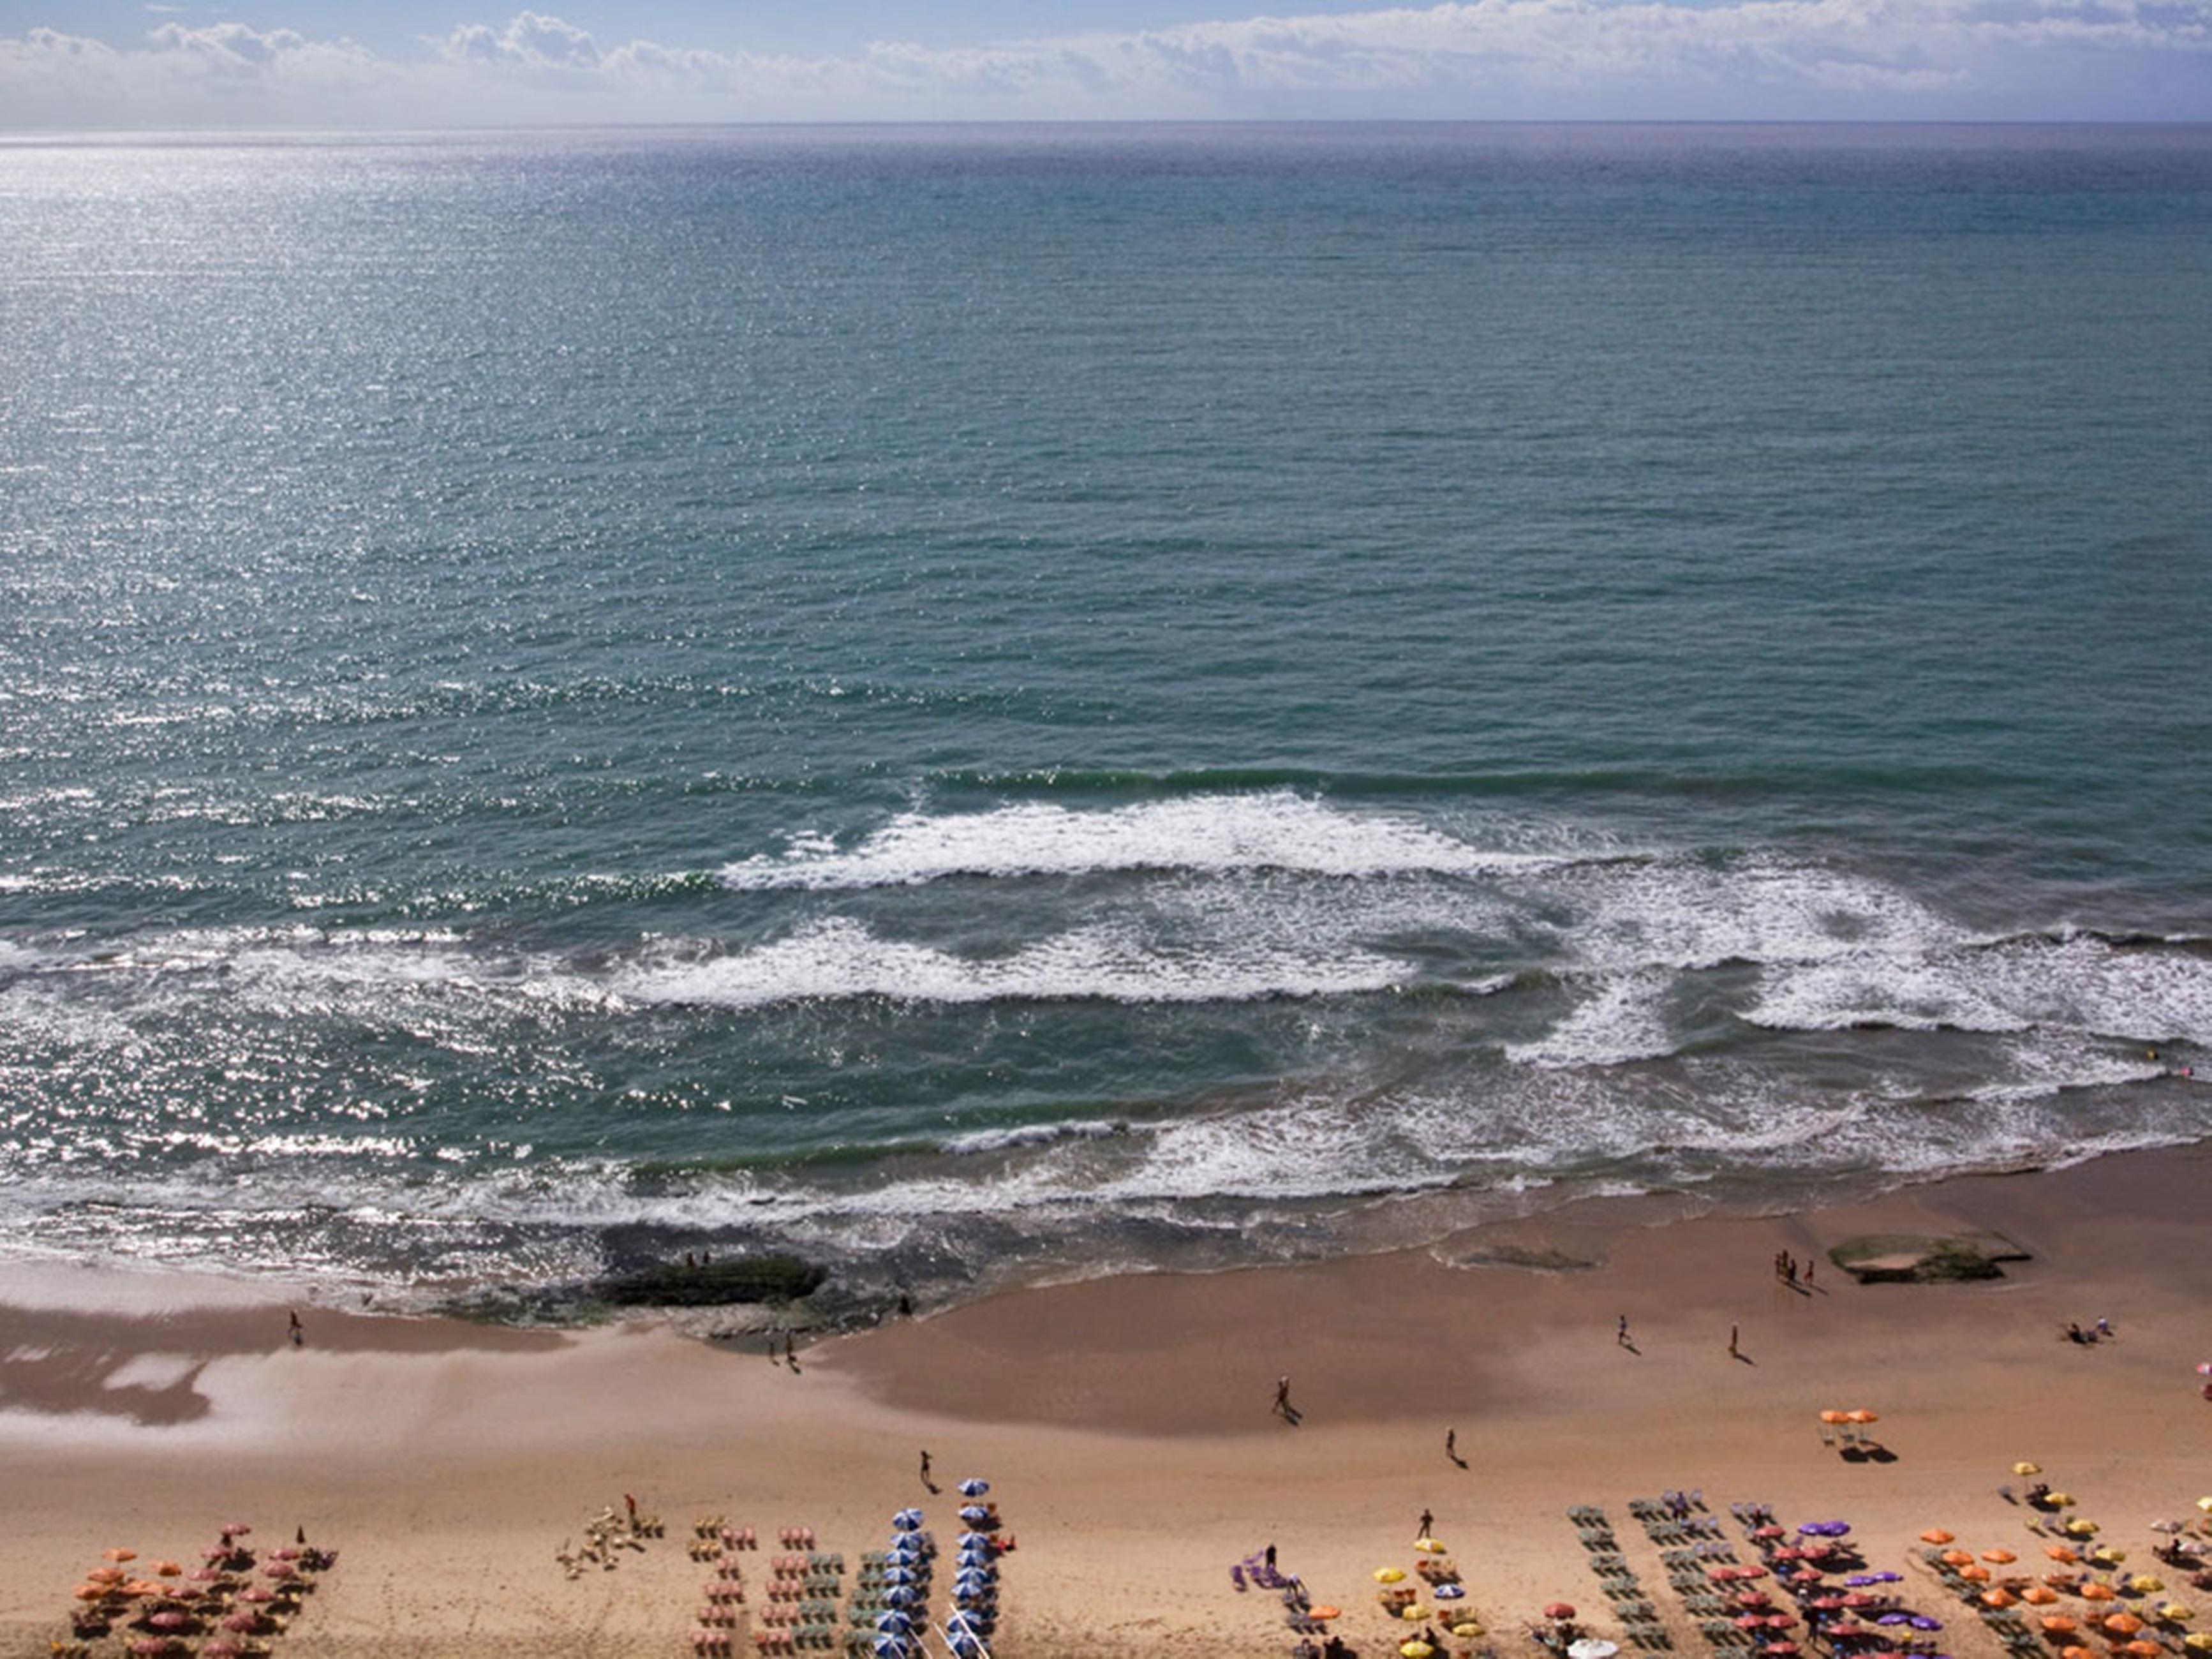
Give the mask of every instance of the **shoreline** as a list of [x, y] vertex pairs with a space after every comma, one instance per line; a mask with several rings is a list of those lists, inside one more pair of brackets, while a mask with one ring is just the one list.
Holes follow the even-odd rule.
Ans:
[[[681, 1543], [697, 1514], [760, 1528], [803, 1522], [847, 1553], [877, 1546], [890, 1509], [918, 1500], [916, 1450], [929, 1448], [943, 1478], [991, 1477], [1021, 1547], [1009, 1561], [1005, 1653], [1288, 1652], [1280, 1624], [1227, 1588], [1226, 1566], [1272, 1539], [1317, 1594], [1346, 1607], [1346, 1638], [1371, 1656], [1383, 1637], [1369, 1571], [1405, 1555], [1415, 1513], [1431, 1507], [1505, 1655], [1543, 1603], [1595, 1589], [1563, 1509], [1601, 1503], [1625, 1528], [1627, 1498], [1698, 1486], [1724, 1517], [1726, 1501], [1770, 1501], [1790, 1520], [1844, 1514], [1890, 1567], [1926, 1525], [2018, 1545], [2021, 1520], [1995, 1495], [2013, 1461], [2034, 1456], [2077, 1491], [2116, 1540], [2148, 1549], [2147, 1527], [2212, 1487], [2193, 1364], [2212, 1358], [2212, 1280], [2199, 1223], [2212, 1149], [2118, 1155], [2053, 1172], [1963, 1178], [1862, 1204], [1775, 1217], [1664, 1218], [1634, 1200], [1476, 1229], [1430, 1249], [1206, 1274], [1142, 1274], [1012, 1291], [800, 1349], [797, 1372], [650, 1325], [547, 1331], [307, 1309], [307, 1346], [285, 1346], [283, 1304], [216, 1291], [157, 1315], [165, 1275], [0, 1273], [0, 1445], [20, 1522], [0, 1566], [0, 1654], [45, 1652], [74, 1576], [113, 1543], [174, 1554], [234, 1517], [342, 1548], [343, 1560], [278, 1653], [672, 1653], [684, 1645], [698, 1576]], [[1858, 1232], [2002, 1231], [2033, 1257], [1980, 1284], [1856, 1285], [1820, 1262], [1814, 1295], [1782, 1287], [1769, 1264], [1781, 1248], [1806, 1259]], [[587, 1514], [629, 1491], [670, 1523], [670, 1539], [619, 1570], [569, 1584], [550, 1557]], [[1846, 1464], [1818, 1443], [1814, 1414], [1830, 1406], [1876, 1409], [1894, 1462]], [[1577, 1272], [1446, 1265], [1474, 1251], [1589, 1263]], [[1287, 1373], [1304, 1422], [1294, 1430], [1269, 1413], [1274, 1379]], [[2058, 1329], [2103, 1316], [2118, 1340], [2077, 1349]], [[1966, 1629], [1954, 1653], [1989, 1659], [1986, 1632]], [[1619, 1314], [1630, 1316], [1634, 1352], [1613, 1340]], [[1447, 1427], [1468, 1467], [1443, 1460]]]

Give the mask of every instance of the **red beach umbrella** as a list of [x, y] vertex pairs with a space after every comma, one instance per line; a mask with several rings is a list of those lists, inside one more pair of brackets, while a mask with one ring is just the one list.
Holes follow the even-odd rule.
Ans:
[[1556, 1620], [1571, 1620], [1577, 1615], [1574, 1605], [1561, 1601], [1549, 1604], [1543, 1608], [1544, 1617]]

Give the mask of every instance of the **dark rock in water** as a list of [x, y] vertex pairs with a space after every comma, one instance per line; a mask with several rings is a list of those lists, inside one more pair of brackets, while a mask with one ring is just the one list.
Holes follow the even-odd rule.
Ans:
[[1861, 1282], [1936, 1283], [2002, 1278], [2002, 1262], [2031, 1261], [2031, 1254], [2004, 1236], [1992, 1231], [1948, 1236], [1873, 1235], [1845, 1241], [1827, 1252], [1831, 1261]]
[[678, 1307], [798, 1300], [811, 1295], [828, 1280], [828, 1271], [791, 1255], [748, 1255], [698, 1262], [661, 1262], [609, 1277], [593, 1287], [598, 1297], [615, 1305]]

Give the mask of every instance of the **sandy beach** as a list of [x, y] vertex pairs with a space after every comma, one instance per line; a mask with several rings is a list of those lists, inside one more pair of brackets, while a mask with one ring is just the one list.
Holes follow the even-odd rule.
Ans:
[[[1527, 1631], [1550, 1601], [1576, 1601], [1597, 1635], [1618, 1635], [1565, 1509], [1603, 1507], [1680, 1654], [1710, 1652], [1628, 1501], [1695, 1488], [1742, 1559], [1752, 1559], [1729, 1505], [1763, 1501], [1785, 1522], [1845, 1518], [1869, 1568], [1905, 1572], [1900, 1591], [1944, 1623], [1944, 1651], [1991, 1659], [1998, 1644], [1916, 1560], [1927, 1527], [2045, 1564], [2011, 1466], [2033, 1458], [2136, 1564], [2212, 1485], [2212, 1414], [2193, 1368], [2212, 1356], [2212, 1278], [2202, 1245], [2212, 1152], [2119, 1155], [2063, 1171], [1957, 1181], [1851, 1207], [1772, 1218], [1686, 1217], [1657, 1203], [1604, 1202], [1454, 1237], [1431, 1249], [1294, 1269], [1121, 1278], [1014, 1293], [800, 1350], [796, 1370], [647, 1324], [562, 1334], [347, 1315], [302, 1304], [306, 1345], [287, 1344], [285, 1308], [259, 1290], [173, 1276], [15, 1267], [0, 1285], [0, 1447], [11, 1516], [0, 1559], [0, 1653], [43, 1655], [66, 1630], [70, 1586], [112, 1547], [191, 1559], [229, 1521], [339, 1549], [341, 1561], [274, 1646], [279, 1655], [688, 1653], [702, 1572], [684, 1547], [698, 1516], [757, 1528], [769, 1560], [778, 1528], [802, 1524], [849, 1559], [883, 1543], [892, 1510], [919, 1503], [941, 1534], [956, 1528], [952, 1481], [986, 1475], [1017, 1547], [1005, 1559], [1001, 1654], [1288, 1654], [1295, 1638], [1273, 1595], [1232, 1588], [1230, 1565], [1272, 1542], [1360, 1655], [1390, 1655], [1405, 1634], [1376, 1606], [1375, 1568], [1413, 1565], [1417, 1518], [1428, 1509], [1499, 1656], [1534, 1655]], [[1831, 1268], [1824, 1252], [1848, 1237], [2000, 1231], [2032, 1256], [1984, 1283], [1861, 1285]], [[571, 1582], [554, 1553], [626, 1492], [666, 1522], [668, 1536]], [[1849, 1460], [1820, 1443], [1822, 1408], [1876, 1412], [1881, 1456]], [[1777, 1280], [1778, 1250], [1820, 1263], [1811, 1293]], [[2103, 1317], [2115, 1338], [2082, 1347], [2062, 1329]], [[1286, 1375], [1298, 1425], [1270, 1410]], [[927, 1448], [939, 1492], [924, 1490], [917, 1463]]]

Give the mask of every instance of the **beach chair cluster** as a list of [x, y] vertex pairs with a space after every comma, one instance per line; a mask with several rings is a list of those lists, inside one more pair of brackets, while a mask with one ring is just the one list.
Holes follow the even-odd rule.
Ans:
[[1935, 1653], [1942, 1622], [1905, 1606], [1891, 1587], [1902, 1580], [1900, 1573], [1865, 1571], [1866, 1562], [1850, 1538], [1851, 1527], [1842, 1520], [1813, 1521], [1786, 1528], [1766, 1504], [1730, 1506], [1760, 1559], [1758, 1568], [1708, 1567], [1707, 1577], [1731, 1585], [1746, 1571], [1765, 1571], [1796, 1609], [1782, 1615], [1765, 1593], [1729, 1595], [1729, 1607], [1742, 1610], [1721, 1623], [1737, 1631], [1736, 1645], [1755, 1646], [1766, 1659], [1794, 1659], [1802, 1650], [1792, 1632], [1802, 1618], [1808, 1644], [1838, 1659], [1881, 1659], [1885, 1656], [1912, 1656], [1914, 1659], [1948, 1659]]
[[1640, 1580], [1627, 1562], [1606, 1512], [1597, 1505], [1582, 1504], [1571, 1507], [1566, 1512], [1628, 1644], [1651, 1651], [1672, 1650], [1674, 1644], [1656, 1607], [1649, 1601]]
[[[774, 1555], [769, 1561], [769, 1577], [762, 1589], [762, 1601], [754, 1608], [753, 1645], [763, 1655], [836, 1649], [841, 1640], [840, 1602], [844, 1571], [843, 1556], [838, 1553], [809, 1549]], [[778, 1536], [811, 1541], [810, 1528], [784, 1528]], [[721, 1571], [728, 1572], [735, 1559], [726, 1555]]]
[[188, 1572], [180, 1560], [155, 1560], [136, 1572], [128, 1566], [138, 1555], [130, 1548], [112, 1548], [73, 1591], [69, 1636], [49, 1644], [55, 1659], [86, 1659], [113, 1637], [134, 1659], [248, 1659], [267, 1655], [322, 1577], [336, 1565], [338, 1553], [298, 1543], [258, 1553], [244, 1542], [252, 1528], [237, 1522], [221, 1528], [218, 1543], [201, 1553], [202, 1565]]
[[690, 1639], [694, 1653], [720, 1658], [732, 1652], [750, 1616], [739, 1553], [750, 1547], [751, 1530], [727, 1528], [720, 1516], [703, 1517], [693, 1523], [692, 1559], [712, 1561], [715, 1573], [702, 1585], [702, 1604], [697, 1611]]
[[[1978, 1615], [2008, 1651], [2020, 1659], [2053, 1654], [2059, 1659], [2096, 1659], [2100, 1649], [2112, 1659], [2192, 1659], [2212, 1655], [2212, 1633], [2191, 1631], [2194, 1610], [2166, 1597], [2166, 1582], [2154, 1573], [2126, 1570], [2127, 1551], [2097, 1540], [2101, 1529], [2094, 1521], [2075, 1517], [2050, 1524], [2031, 1523], [2031, 1529], [2057, 1540], [2042, 1549], [2048, 1571], [2020, 1563], [2014, 1551], [2000, 1547], [1972, 1553], [1940, 1528], [1923, 1533], [1921, 1560], [1945, 1587]], [[2173, 1541], [2153, 1551], [2166, 1565], [2193, 1564], [2200, 1558], [2179, 1547], [2185, 1522], [2164, 1522], [2157, 1528]], [[2071, 1496], [2039, 1485], [2030, 1500], [2047, 1515], [2057, 1517], [2074, 1504]], [[2039, 1474], [2033, 1465], [2017, 1465], [2016, 1470]]]
[[642, 1553], [646, 1540], [665, 1536], [665, 1528], [658, 1516], [640, 1514], [633, 1510], [623, 1514], [608, 1505], [586, 1520], [583, 1528], [585, 1542], [574, 1550], [565, 1538], [554, 1557], [571, 1582], [579, 1578], [589, 1569], [611, 1571], [618, 1565], [618, 1552], [625, 1549]]
[[750, 1528], [738, 1528], [728, 1526], [725, 1516], [715, 1516], [698, 1518], [692, 1523], [692, 1538], [687, 1548], [691, 1560], [701, 1563], [719, 1562], [724, 1556], [759, 1548], [755, 1530]]
[[988, 1646], [999, 1621], [1000, 1558], [1017, 1547], [1013, 1534], [1005, 1530], [996, 1504], [985, 1502], [988, 1481], [973, 1476], [957, 1484], [964, 1502], [958, 1513], [963, 1529], [955, 1540], [948, 1589], [949, 1609], [941, 1626], [933, 1626], [928, 1608], [940, 1553], [920, 1509], [904, 1509], [893, 1515], [888, 1547], [864, 1555], [846, 1616], [843, 1645], [848, 1659], [922, 1659], [933, 1627], [952, 1659], [990, 1659]]

